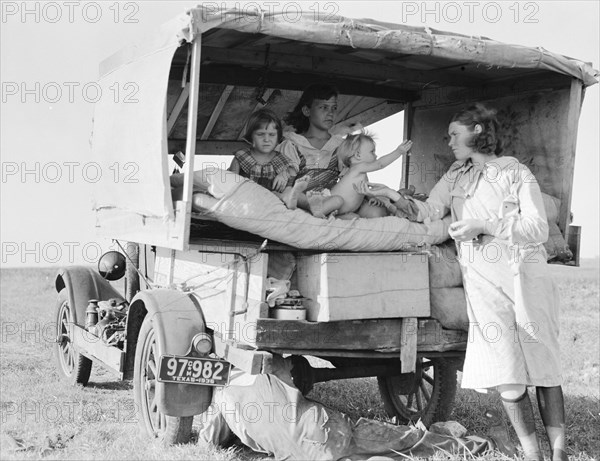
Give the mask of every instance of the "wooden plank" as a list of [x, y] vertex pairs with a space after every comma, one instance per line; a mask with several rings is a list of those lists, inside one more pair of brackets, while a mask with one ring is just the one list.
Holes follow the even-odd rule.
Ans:
[[[400, 333], [403, 319], [380, 319], [316, 322], [259, 318], [256, 322], [256, 347], [263, 349], [314, 350], [368, 350], [392, 352], [396, 353], [400, 351], [401, 341]], [[424, 319], [418, 321], [417, 337], [417, 351], [433, 351], [445, 346], [456, 347], [467, 342], [467, 333], [459, 330], [445, 330], [435, 319]]]
[[253, 110], [256, 104], [256, 99], [261, 90], [257, 87], [236, 87], [234, 92], [223, 109], [209, 137], [214, 140], [235, 140], [238, 133], [242, 129]]
[[[395, 351], [377, 351], [355, 350], [351, 351], [341, 350], [309, 349], [273, 348], [270, 352], [283, 355], [287, 354], [296, 355], [308, 355], [321, 358], [335, 357], [356, 358], [391, 359], [398, 360], [399, 349]], [[442, 354], [447, 357], [461, 357], [466, 348], [466, 341], [459, 344], [440, 345], [437, 349], [426, 351], [417, 351], [417, 357], [438, 357]]]
[[268, 352], [244, 348], [244, 346], [233, 341], [228, 341], [221, 337], [221, 335], [215, 332], [214, 337], [214, 346], [216, 354], [229, 362], [234, 366], [252, 375], [264, 373], [268, 373], [272, 371], [272, 354]]
[[117, 209], [102, 208], [96, 211], [96, 232], [98, 236], [141, 243], [169, 248], [182, 249], [186, 248], [186, 242], [183, 238], [183, 228], [185, 224], [185, 217], [183, 213], [176, 212], [174, 220], [165, 221], [161, 218], [145, 217], [135, 213]]
[[[450, 72], [443, 70], [414, 70], [394, 62], [377, 63], [382, 58], [381, 53], [376, 53], [377, 61], [362, 59], [354, 50], [348, 59], [339, 59], [343, 55], [338, 53], [338, 59], [317, 57], [312, 55], [312, 51], [305, 54], [299, 51], [293, 54], [286, 52], [278, 52], [274, 45], [269, 52], [269, 72], [304, 72], [308, 71], [323, 75], [342, 75], [353, 78], [383, 81], [389, 80], [410, 82], [414, 84], [430, 84], [435, 81], [438, 85], [471, 86], [478, 86], [484, 83], [485, 79], [472, 77], [464, 72]], [[203, 58], [205, 63], [231, 64], [259, 69], [264, 67], [265, 59], [265, 49], [228, 49], [217, 47], [203, 47]]]
[[[251, 113], [252, 114], [258, 110], [263, 108], [265, 107], [267, 102], [268, 102], [271, 95], [274, 91], [274, 89], [268, 88], [267, 88], [262, 96], [263, 99], [266, 103], [264, 104], [258, 101], [257, 102]], [[243, 136], [245, 132], [247, 120], [246, 120], [239, 132], [237, 138], [238, 140], [242, 140]]]
[[328, 321], [373, 318], [426, 317], [430, 316], [428, 260], [426, 256], [406, 253], [322, 253], [314, 255], [297, 257], [297, 273], [298, 289], [306, 299], [304, 303], [307, 310], [307, 319], [314, 321]]
[[125, 352], [116, 347], [107, 345], [97, 336], [89, 332], [85, 329], [77, 325], [72, 325], [72, 344], [77, 351], [92, 359], [98, 360], [104, 364], [113, 371], [122, 375], [125, 356]]
[[[408, 90], [400, 87], [400, 83], [391, 82], [384, 79], [377, 81], [367, 81], [345, 77], [341, 78], [336, 74], [300, 72], [270, 71], [267, 80], [267, 84], [270, 88], [295, 90], [317, 82], [334, 84], [342, 94], [349, 94], [376, 97], [399, 102], [405, 102], [417, 100], [420, 93], [416, 90]], [[262, 69], [242, 69], [238, 66], [218, 64], [202, 67], [202, 83], [222, 83], [240, 86], [254, 87], [264, 73]]]
[[416, 317], [402, 319], [402, 324], [400, 333], [401, 341], [400, 357], [401, 365], [401, 373], [413, 373], [416, 369], [417, 347], [417, 329], [418, 325]]
[[[411, 102], [406, 104], [406, 107], [404, 113], [403, 140], [410, 140], [412, 135], [412, 128], [414, 113], [413, 107], [413, 103]], [[409, 188], [409, 177], [411, 157], [412, 154], [409, 151], [409, 154], [405, 156], [405, 161], [403, 177], [401, 180], [400, 188]], [[404, 180], [404, 184], [402, 184], [402, 179]]]
[[196, 143], [197, 121], [199, 93], [201, 51], [201, 37], [197, 36], [192, 46], [192, 50], [190, 80], [190, 90], [188, 106], [188, 112], [185, 153], [186, 161], [182, 169], [184, 176], [182, 203], [178, 205], [179, 209], [178, 224], [183, 226], [180, 232], [183, 242], [183, 249], [187, 248], [189, 239], [191, 216], [192, 202], [193, 182], [194, 162]]
[[364, 126], [367, 126], [403, 110], [406, 104], [401, 103], [387, 102], [383, 102], [362, 112], [357, 114], [355, 114], [344, 120], [340, 120], [339, 123], [344, 122], [347, 124], [351, 124], [359, 122]]
[[569, 94], [566, 122], [563, 126], [562, 135], [563, 153], [564, 163], [561, 167], [562, 173], [562, 181], [560, 195], [559, 197], [561, 201], [558, 224], [566, 240], [568, 241], [568, 237], [571, 211], [571, 200], [572, 196], [578, 125], [581, 108], [583, 93], [583, 86], [580, 80], [572, 78]]
[[208, 138], [214, 127], [228, 99], [232, 92], [235, 87], [231, 85], [226, 86], [213, 110], [211, 115], [204, 129], [200, 139], [205, 140]]
[[[198, 140], [196, 146], [196, 155], [231, 155], [238, 150], [248, 147], [248, 144], [242, 141], [235, 141], [237, 140], [228, 141], [208, 140], [204, 141]], [[173, 139], [168, 142], [169, 147], [168, 149], [170, 153], [175, 153], [183, 148], [185, 141], [183, 140]]]
[[414, 102], [415, 108], [436, 107], [474, 102], [510, 96], [514, 96], [525, 93], [547, 91], [564, 88], [569, 88], [571, 79], [567, 76], [546, 71], [535, 70], [521, 75], [517, 78], [513, 77], [489, 81], [477, 87], [466, 88], [462, 85], [439, 88], [428, 88], [422, 91], [418, 100]]
[[364, 98], [360, 96], [352, 96], [349, 100], [345, 105], [338, 110], [336, 117], [340, 120], [344, 120], [347, 116], [361, 101]]
[[569, 248], [572, 252], [574, 257], [573, 261], [573, 265], [579, 267], [580, 263], [581, 234], [581, 226], [569, 225], [568, 240], [567, 240]]
[[167, 133], [170, 135], [180, 115], [183, 107], [186, 102], [187, 102], [189, 94], [189, 90], [190, 86], [187, 82], [185, 86], [182, 90], [168, 119], [167, 124]]

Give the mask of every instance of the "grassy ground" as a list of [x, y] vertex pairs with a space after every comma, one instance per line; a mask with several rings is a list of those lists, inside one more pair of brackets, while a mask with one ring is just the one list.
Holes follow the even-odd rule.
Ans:
[[[6, 269], [1, 271], [1, 320], [0, 402], [1, 420], [0, 459], [154, 459], [247, 460], [264, 458], [242, 447], [234, 446], [226, 450], [206, 447], [195, 444], [165, 448], [154, 442], [139, 437], [130, 382], [118, 382], [111, 373], [94, 366], [90, 384], [87, 388], [66, 386], [57, 374], [52, 355], [55, 305], [54, 269]], [[600, 459], [600, 377], [598, 260], [584, 260], [581, 268], [552, 267], [553, 273], [559, 283], [562, 299], [561, 341], [568, 426], [568, 450], [572, 460], [587, 460]], [[386, 416], [378, 393], [376, 380], [369, 378], [317, 384], [309, 396], [356, 418], [361, 416], [385, 420]], [[485, 434], [485, 426], [482, 414], [485, 409], [498, 406], [497, 398], [459, 389], [452, 418], [467, 427], [470, 433]], [[543, 427], [538, 425], [538, 434], [542, 437]], [[499, 455], [495, 459], [507, 459]]]

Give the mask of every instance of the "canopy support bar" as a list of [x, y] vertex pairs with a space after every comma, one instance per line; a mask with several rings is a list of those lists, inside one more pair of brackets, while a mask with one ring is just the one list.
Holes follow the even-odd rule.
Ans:
[[168, 119], [167, 124], [167, 131], [169, 135], [171, 134], [176, 122], [180, 115], [184, 105], [188, 99], [189, 93], [190, 84], [186, 83], [185, 87], [183, 88], [175, 105]]
[[193, 185], [194, 161], [196, 146], [197, 123], [200, 79], [201, 45], [201, 36], [197, 35], [192, 45], [191, 73], [189, 87], [188, 115], [185, 154], [186, 152], [186, 162], [183, 169], [184, 177], [183, 204], [183, 210], [177, 210], [183, 212], [183, 216], [177, 216], [176, 219], [182, 221], [184, 228], [183, 237], [185, 246], [189, 241]]

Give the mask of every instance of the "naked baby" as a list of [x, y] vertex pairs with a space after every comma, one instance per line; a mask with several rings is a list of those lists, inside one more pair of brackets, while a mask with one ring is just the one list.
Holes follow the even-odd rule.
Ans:
[[[383, 169], [409, 152], [413, 142], [408, 140], [399, 145], [394, 151], [378, 159], [375, 153], [375, 143], [371, 135], [363, 133], [353, 135], [349, 135], [337, 149], [338, 158], [345, 168], [338, 183], [331, 190], [331, 195], [340, 197], [344, 200], [338, 211], [338, 218], [349, 219], [356, 217], [375, 217], [364, 200], [365, 196], [360, 190], [359, 185], [364, 182], [368, 182], [367, 173]], [[378, 216], [387, 215], [387, 210], [381, 209], [382, 213]]]

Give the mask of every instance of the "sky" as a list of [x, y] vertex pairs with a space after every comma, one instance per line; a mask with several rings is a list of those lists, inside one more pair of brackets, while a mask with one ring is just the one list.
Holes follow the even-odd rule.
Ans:
[[[141, 35], [146, 34], [199, 2], [76, 2], [28, 2], [2, 1], [1, 6], [0, 39], [0, 79], [2, 83], [2, 101], [0, 116], [0, 152], [2, 168], [0, 208], [1, 267], [52, 266], [94, 263], [103, 251], [114, 248], [110, 241], [96, 237], [94, 231], [95, 218], [91, 206], [93, 184], [99, 173], [121, 178], [131, 173], [125, 165], [116, 165], [112, 171], [99, 171], [91, 164], [90, 137], [92, 129], [93, 102], [98, 96], [95, 83], [101, 61]], [[420, 26], [425, 26], [470, 35], [489, 37], [502, 42], [543, 48], [600, 66], [599, 1], [488, 2], [484, 1], [446, 2], [379, 1], [365, 2], [266, 2], [204, 2], [216, 5], [286, 9], [292, 13], [299, 9]], [[587, 88], [579, 124], [572, 205], [574, 224], [582, 226], [582, 257], [597, 257], [599, 253], [599, 85]], [[393, 117], [372, 127], [378, 137], [378, 153], [387, 153], [397, 145], [401, 117]], [[372, 175], [372, 180], [396, 186], [399, 179], [382, 172]], [[126, 97], [130, 88], [115, 88], [111, 97]]]

